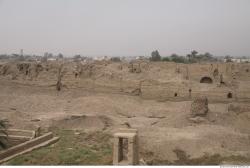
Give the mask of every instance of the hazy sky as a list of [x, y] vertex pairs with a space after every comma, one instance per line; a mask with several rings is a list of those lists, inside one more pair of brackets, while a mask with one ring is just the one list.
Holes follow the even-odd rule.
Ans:
[[181, 54], [185, 55], [194, 49], [202, 53], [207, 51], [215, 55], [233, 55], [238, 56], [243, 55], [250, 56], [250, 0], [0, 0], [0, 53], [19, 53], [20, 49], [24, 49], [24, 53], [33, 54], [42, 54], [47, 51], [56, 54], [60, 52], [66, 55], [80, 54], [89, 56], [96, 55], [118, 55], [122, 56], [135, 55], [150, 55], [152, 50], [158, 49], [161, 55], [169, 55], [173, 53]]

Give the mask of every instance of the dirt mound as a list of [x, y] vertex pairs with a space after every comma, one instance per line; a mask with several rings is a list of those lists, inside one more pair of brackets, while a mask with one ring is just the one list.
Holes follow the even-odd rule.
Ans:
[[11, 77], [11, 79], [17, 79], [19, 77], [29, 77], [31, 79], [36, 78], [39, 74], [44, 69], [42, 64], [38, 63], [23, 62], [19, 62], [17, 63], [9, 63], [5, 64], [0, 67], [0, 74], [4, 76], [10, 75]]
[[5, 76], [6, 75], [17, 74], [17, 70], [15, 66], [15, 64], [9, 63], [2, 65], [0, 69], [0, 74]]
[[17, 65], [17, 69], [21, 72], [26, 73], [24, 74], [28, 75], [29, 70], [31, 66], [31, 63], [18, 63]]
[[87, 64], [81, 65], [83, 64], [78, 64], [77, 67], [77, 71], [82, 78], [87, 78], [92, 76], [93, 74], [93, 73], [95, 66], [94, 64]]
[[112, 126], [113, 124], [111, 123], [113, 123], [111, 119], [105, 116], [89, 116], [83, 115], [81, 116], [74, 116], [53, 122], [52, 126], [55, 127], [62, 129], [71, 130], [76, 130], [95, 131], [102, 131], [108, 129], [108, 127]]
[[[143, 159], [148, 163], [151, 161], [156, 159], [157, 161], [151, 164], [158, 164], [162, 161], [166, 160], [170, 163], [178, 164], [178, 161], [190, 161], [194, 159], [203, 158], [204, 154], [206, 154], [210, 157], [216, 154], [226, 157], [233, 155], [247, 156], [249, 152], [248, 148], [249, 144], [249, 139], [248, 134], [244, 133], [240, 133], [232, 129], [221, 126], [212, 126], [207, 124], [203, 124], [195, 127], [191, 126], [186, 127], [182, 128], [159, 128], [155, 131], [156, 128], [150, 127], [144, 128], [144, 132], [140, 131], [140, 140], [140, 153]], [[182, 149], [186, 153], [188, 157], [186, 159], [180, 156], [176, 150], [177, 149]], [[145, 136], [148, 138], [141, 138]], [[160, 132], [164, 130], [164, 133]], [[166, 164], [166, 162], [162, 164]]]
[[30, 66], [29, 73], [32, 77], [37, 77], [41, 71], [45, 70], [44, 69], [42, 65], [43, 64], [33, 64]]
[[202, 117], [206, 116], [206, 115], [208, 112], [209, 111], [208, 106], [208, 101], [207, 97], [202, 96], [204, 97], [199, 97], [195, 98], [195, 99], [191, 105], [191, 116], [194, 117], [200, 116]]

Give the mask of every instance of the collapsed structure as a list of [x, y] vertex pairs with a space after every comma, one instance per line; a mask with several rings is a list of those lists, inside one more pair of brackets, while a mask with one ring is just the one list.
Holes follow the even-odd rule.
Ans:
[[137, 95], [147, 99], [166, 99], [177, 98], [185, 100], [202, 95], [207, 96], [207, 99], [228, 101], [229, 98], [246, 99], [250, 98], [250, 92], [248, 87], [250, 86], [250, 77], [248, 69], [250, 69], [250, 64], [246, 63], [240, 65], [233, 63], [225, 63], [213, 65], [209, 64], [194, 64], [190, 65], [160, 62], [135, 61], [130, 63], [122, 62], [100, 61], [94, 62], [47, 62], [43, 63], [27, 62], [18, 62], [1, 64], [0, 69], [0, 78], [18, 81], [20, 83], [32, 84], [46, 86], [57, 85], [57, 90], [61, 90], [61, 86], [65, 86], [68, 88], [84, 88], [90, 90], [95, 88], [95, 91]]
[[[204, 152], [210, 155], [219, 154], [224, 157], [235, 153], [246, 157], [249, 152], [249, 111], [250, 85], [249, 64], [245, 63], [240, 65], [231, 63], [217, 64], [177, 64], [169, 62], [150, 62], [138, 60], [137, 61], [127, 62], [96, 61], [92, 62], [69, 62], [58, 61], [38, 63], [34, 62], [9, 62], [0, 64], [1, 96], [1, 108], [0, 112], [2, 117], [11, 120], [14, 128], [25, 127], [22, 129], [29, 129], [34, 125], [53, 127], [64, 129], [74, 130], [77, 136], [81, 136], [78, 130], [113, 134], [117, 128], [136, 128], [140, 133], [140, 147], [136, 142], [134, 133], [119, 132], [115, 135], [116, 141], [116, 155], [114, 155], [115, 164], [135, 164], [139, 160], [128, 153], [132, 143], [139, 148], [140, 156], [146, 164], [168, 164], [182, 159], [186, 162], [191, 158], [203, 158]], [[100, 143], [98, 140], [90, 138], [85, 141]]]
[[191, 105], [191, 113], [192, 117], [196, 117], [199, 116], [203, 117], [206, 116], [209, 110], [208, 107], [208, 100], [207, 98], [203, 96], [204, 97], [199, 97], [194, 99], [193, 103]]

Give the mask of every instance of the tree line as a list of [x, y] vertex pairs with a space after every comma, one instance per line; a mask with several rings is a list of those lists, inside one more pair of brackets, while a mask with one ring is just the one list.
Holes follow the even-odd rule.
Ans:
[[219, 60], [216, 58], [211, 54], [207, 52], [203, 54], [200, 54], [196, 51], [194, 50], [190, 52], [192, 53], [185, 55], [187, 56], [182, 56], [175, 54], [170, 55], [172, 56], [167, 56], [163, 57], [160, 55], [158, 50], [156, 50], [151, 53], [150, 61], [170, 61], [178, 63], [191, 63], [208, 62], [215, 62]]

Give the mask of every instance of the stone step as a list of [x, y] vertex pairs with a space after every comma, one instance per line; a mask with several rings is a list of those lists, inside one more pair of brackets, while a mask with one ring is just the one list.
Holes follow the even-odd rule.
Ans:
[[29, 152], [33, 150], [47, 145], [55, 142], [60, 138], [56, 137], [53, 138], [53, 134], [51, 132], [46, 134], [45, 134], [41, 136], [25, 142], [18, 145], [12, 147], [8, 149], [1, 152], [0, 153], [0, 164], [9, 160], [15, 157], [25, 153]]

